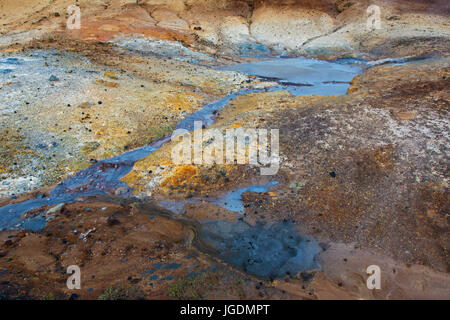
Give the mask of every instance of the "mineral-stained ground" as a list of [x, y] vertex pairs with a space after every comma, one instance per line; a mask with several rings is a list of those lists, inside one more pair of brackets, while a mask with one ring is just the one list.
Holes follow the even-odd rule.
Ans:
[[[450, 3], [444, 0], [381, 0], [377, 1], [325, 0], [312, 1], [222, 0], [134, 0], [77, 1], [81, 14], [80, 29], [67, 29], [69, 0], [0, 0], [0, 299], [450, 299], [449, 252], [449, 197]], [[258, 128], [279, 130], [279, 170], [273, 175], [261, 175], [260, 167], [250, 164], [176, 164], [171, 154], [176, 142], [170, 140], [171, 133], [197, 116], [212, 120], [206, 126], [216, 129]], [[80, 266], [82, 288], [74, 291], [66, 286], [68, 266]], [[381, 268], [381, 289], [367, 289], [367, 268], [373, 264]], [[367, 7], [376, 4], [380, 10], [380, 29], [366, 26], [372, 17]], [[270, 73], [257, 61], [270, 61]], [[286, 78], [275, 76], [284, 64]], [[301, 63], [303, 69], [294, 69], [294, 63]], [[338, 78], [343, 74], [352, 74], [349, 79]]]

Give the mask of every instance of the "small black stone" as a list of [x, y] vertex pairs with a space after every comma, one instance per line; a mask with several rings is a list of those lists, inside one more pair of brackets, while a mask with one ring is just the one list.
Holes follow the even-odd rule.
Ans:
[[336, 177], [336, 173], [333, 171], [329, 173], [332, 178], [335, 178]]
[[113, 226], [121, 223], [120, 222], [118, 219], [117, 219], [113, 217], [108, 217], [106, 220], [107, 224], [111, 226]]
[[77, 300], [78, 299], [78, 295], [74, 293], [70, 295], [72, 296], [69, 297], [69, 300]]
[[302, 280], [306, 282], [311, 280], [315, 276], [314, 273], [305, 272], [301, 272], [300, 277], [301, 275]]

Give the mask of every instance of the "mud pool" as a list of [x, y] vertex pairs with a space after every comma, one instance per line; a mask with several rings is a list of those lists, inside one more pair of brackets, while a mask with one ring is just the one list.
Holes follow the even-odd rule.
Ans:
[[300, 235], [289, 223], [278, 223], [271, 225], [260, 226], [262, 225], [250, 226], [244, 222], [208, 221], [202, 222], [201, 240], [216, 251], [219, 257], [235, 267], [260, 278], [278, 278], [295, 274], [300, 270], [310, 270], [320, 267], [315, 260], [316, 256], [321, 250], [317, 243], [313, 240]]

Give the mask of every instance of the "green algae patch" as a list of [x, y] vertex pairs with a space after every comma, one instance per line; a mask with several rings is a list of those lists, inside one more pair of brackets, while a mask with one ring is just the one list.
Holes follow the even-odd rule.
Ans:
[[69, 171], [71, 171], [75, 172], [83, 170], [90, 166], [90, 162], [88, 161], [76, 161], [78, 162], [73, 162], [69, 164], [68, 163], [68, 167]]
[[98, 298], [98, 300], [135, 300], [140, 299], [144, 296], [142, 291], [141, 289], [137, 287], [127, 286], [121, 285], [123, 286], [111, 286], [107, 287], [104, 291]]
[[203, 299], [204, 292], [214, 286], [215, 283], [210, 275], [206, 273], [200, 273], [188, 278], [188, 276], [180, 278], [168, 287], [169, 296], [173, 299], [180, 300], [199, 300]]
[[108, 72], [104, 72], [104, 76], [107, 78], [115, 80], [117, 80], [120, 78], [114, 73], [116, 72], [110, 71], [106, 71]]
[[85, 144], [84, 145], [80, 151], [85, 154], [88, 154], [94, 151], [100, 147], [100, 144], [97, 142], [89, 142]]
[[28, 147], [25, 141], [25, 136], [21, 134], [18, 130], [14, 129], [4, 129], [0, 131], [0, 173], [14, 173], [15, 169], [13, 168], [18, 168], [17, 171], [20, 171], [21, 166], [25, 164], [30, 162], [30, 158], [37, 156], [36, 152]]

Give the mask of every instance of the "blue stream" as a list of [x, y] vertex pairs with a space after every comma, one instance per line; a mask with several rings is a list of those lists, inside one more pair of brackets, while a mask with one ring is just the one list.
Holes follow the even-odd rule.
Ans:
[[[272, 91], [285, 89], [295, 95], [316, 94], [345, 94], [351, 79], [361, 71], [361, 67], [347, 61], [342, 63], [303, 58], [282, 59], [277, 58], [269, 60], [230, 66], [224, 69], [237, 71], [255, 75], [265, 78], [275, 78], [280, 85], [269, 89], [261, 89], [243, 90], [229, 95], [205, 106], [200, 110], [188, 116], [179, 122], [175, 129], [183, 129], [192, 130], [194, 121], [202, 121], [207, 127], [214, 123], [214, 112], [222, 109], [232, 99], [245, 94], [267, 90]], [[51, 206], [62, 202], [69, 203], [80, 197], [103, 194], [123, 186], [128, 190], [120, 195], [126, 197], [131, 196], [131, 190], [120, 178], [127, 174], [132, 169], [135, 162], [147, 156], [169, 141], [170, 136], [151, 144], [96, 163], [61, 182], [53, 189], [47, 197], [38, 196], [37, 198], [14, 204], [7, 205], [0, 208], [0, 229], [15, 229], [19, 228], [40, 229], [45, 225], [45, 220], [40, 217], [33, 221], [28, 220], [21, 220], [21, 215], [29, 211], [46, 205]], [[267, 191], [268, 186], [251, 186], [230, 192], [221, 197], [210, 200], [232, 211], [243, 212], [241, 193], [248, 191], [263, 192]], [[0, 71], [14, 72], [14, 65], [19, 64], [21, 60], [16, 58], [0, 59]], [[12, 66], [4, 70], [1, 65]]]

